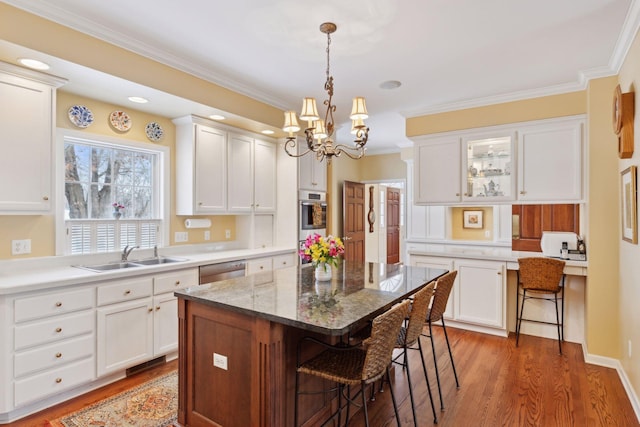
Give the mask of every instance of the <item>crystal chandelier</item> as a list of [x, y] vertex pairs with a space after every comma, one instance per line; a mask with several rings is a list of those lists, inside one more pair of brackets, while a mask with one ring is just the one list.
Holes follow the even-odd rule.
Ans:
[[330, 74], [330, 54], [331, 34], [337, 30], [336, 24], [328, 22], [320, 25], [320, 32], [327, 34], [327, 46], [326, 51], [327, 57], [326, 80], [324, 87], [329, 97], [324, 102], [326, 109], [324, 120], [319, 117], [315, 98], [304, 98], [300, 119], [308, 121], [308, 126], [305, 130], [306, 147], [301, 152], [297, 149], [295, 132], [300, 130], [295, 111], [286, 111], [283, 130], [289, 133], [284, 146], [287, 154], [292, 157], [300, 157], [311, 152], [315, 153], [316, 157], [319, 161], [327, 159], [327, 164], [331, 162], [332, 157], [337, 157], [344, 153], [352, 159], [358, 159], [364, 156], [369, 129], [364, 122], [368, 115], [364, 97], [354, 97], [350, 118], [352, 122], [351, 134], [355, 134], [354, 145], [350, 146], [339, 144], [334, 144], [333, 136], [335, 128], [333, 114], [337, 107], [332, 104], [333, 90], [333, 78]]

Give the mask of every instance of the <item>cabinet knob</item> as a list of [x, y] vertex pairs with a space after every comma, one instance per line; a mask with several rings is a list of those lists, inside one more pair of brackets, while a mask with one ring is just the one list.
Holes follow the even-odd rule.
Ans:
[[49, 197], [47, 196], [43, 196], [43, 200], [46, 201], [50, 200], [49, 199]]
[[60, 307], [62, 306], [62, 302], [56, 302], [55, 305], [56, 307]]
[[178, 280], [175, 282], [175, 286], [181, 285], [179, 284], [182, 283]]
[[464, 196], [467, 197], [470, 195], [467, 193], [463, 193]]
[[156, 306], [156, 311], [160, 310], [161, 307], [160, 306]]
[[254, 206], [258, 207], [261, 205], [257, 204]]
[[519, 195], [520, 194], [523, 195], [527, 193], [524, 191], [520, 191]]
[[55, 329], [55, 332], [58, 333], [62, 332], [62, 328], [59, 327]]
[[261, 271], [264, 267], [265, 266], [263, 266], [258, 267], [260, 268]]
[[201, 206], [203, 205], [203, 202], [198, 202], [198, 205]]
[[498, 275], [502, 275], [502, 272], [500, 271], [497, 272]]
[[153, 308], [149, 308], [148, 311], [149, 313], [153, 312]]
[[124, 293], [124, 295], [128, 295], [132, 292], [130, 290], [126, 290]]
[[[460, 193], [459, 193], [454, 194], [458, 197], [459, 195], [460, 197]], [[465, 193], [465, 195], [466, 195], [466, 194]]]
[[62, 378], [58, 378], [60, 377], [56, 378], [55, 382], [57, 383], [61, 383], [62, 382]]
[[56, 353], [55, 357], [57, 358], [61, 358], [62, 357], [62, 353]]

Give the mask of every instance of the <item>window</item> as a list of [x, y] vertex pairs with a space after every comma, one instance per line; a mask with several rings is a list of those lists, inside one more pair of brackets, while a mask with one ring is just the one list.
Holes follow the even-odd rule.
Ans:
[[140, 144], [131, 144], [96, 141], [64, 136], [64, 219], [65, 237], [64, 254], [81, 254], [119, 251], [127, 245], [149, 248], [162, 245], [163, 211], [163, 193], [164, 183], [161, 178], [164, 150], [149, 149]]

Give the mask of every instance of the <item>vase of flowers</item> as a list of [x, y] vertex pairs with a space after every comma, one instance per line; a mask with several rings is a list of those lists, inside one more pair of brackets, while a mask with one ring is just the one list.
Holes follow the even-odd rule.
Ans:
[[117, 202], [114, 202], [112, 205], [114, 209], [113, 213], [113, 217], [116, 219], [120, 219], [122, 215], [121, 209], [124, 209], [124, 205], [121, 204]]
[[344, 254], [344, 245], [340, 238], [329, 236], [325, 238], [315, 232], [313, 235], [308, 236], [299, 252], [300, 257], [304, 260], [311, 261], [315, 269], [315, 278], [319, 281], [327, 281], [331, 279], [332, 275], [332, 266], [337, 266], [339, 257]]

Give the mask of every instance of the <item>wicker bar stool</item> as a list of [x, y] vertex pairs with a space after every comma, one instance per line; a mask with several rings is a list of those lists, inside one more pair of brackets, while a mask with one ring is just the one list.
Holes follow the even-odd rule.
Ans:
[[447, 304], [457, 273], [456, 269], [441, 277], [436, 281], [435, 288], [435, 292], [433, 297], [432, 304], [427, 314], [426, 319], [429, 330], [428, 336], [431, 340], [432, 351], [434, 363], [439, 396], [441, 405], [441, 410], [444, 410], [440, 379], [435, 347], [432, 330], [432, 325], [440, 319], [442, 326], [457, 387], [460, 387], [458, 378], [447, 333], [443, 314], [446, 309]]
[[431, 282], [415, 294], [412, 303], [408, 323], [402, 327], [398, 336], [396, 344], [396, 349], [402, 349], [392, 362], [402, 365], [406, 371], [414, 422], [414, 426], [418, 426], [416, 414], [416, 406], [414, 400], [413, 390], [408, 362], [408, 350], [417, 350], [419, 351], [434, 419], [434, 424], [438, 422], [434, 403], [423, 354], [420, 338], [424, 324], [425, 319], [434, 293], [435, 282]]
[[[408, 313], [409, 301], [404, 301], [375, 318], [372, 323], [371, 336], [363, 342], [362, 346], [352, 347], [343, 345], [333, 346], [310, 337], [303, 338], [298, 344], [298, 348], [295, 390], [295, 412], [294, 419], [296, 427], [298, 426], [298, 398], [300, 394], [332, 393], [337, 391], [338, 403], [338, 409], [326, 420], [323, 425], [337, 416], [340, 425], [342, 409], [346, 408], [346, 422], [349, 422], [349, 408], [357, 396], [361, 396], [365, 426], [369, 426], [365, 388], [385, 376], [389, 379], [389, 367], [391, 363], [394, 347], [403, 321]], [[299, 378], [300, 374], [312, 375], [334, 382], [338, 385], [330, 390], [314, 391], [299, 391]], [[300, 362], [301, 346], [312, 342], [324, 347], [324, 351], [304, 362]], [[397, 423], [400, 427], [400, 419], [392, 386], [390, 389]], [[350, 387], [359, 385], [360, 389], [353, 397], [350, 393]], [[346, 397], [346, 404], [342, 405], [342, 396]]]
[[[560, 354], [562, 354], [562, 342], [564, 339], [564, 285], [565, 277], [564, 272], [565, 262], [557, 259], [540, 257], [518, 258], [519, 267], [518, 274], [518, 285], [521, 292], [522, 304], [518, 313], [518, 306], [516, 312], [517, 319], [516, 326], [516, 346], [518, 346], [522, 320], [539, 323], [556, 325], [558, 334], [558, 345]], [[556, 323], [545, 321], [523, 318], [523, 314], [525, 302], [530, 299], [534, 299], [550, 301], [555, 303], [556, 319]], [[558, 304], [558, 299], [561, 300], [561, 316], [559, 315]], [[519, 295], [516, 301], [518, 303]], [[562, 295], [558, 298], [558, 294]]]

